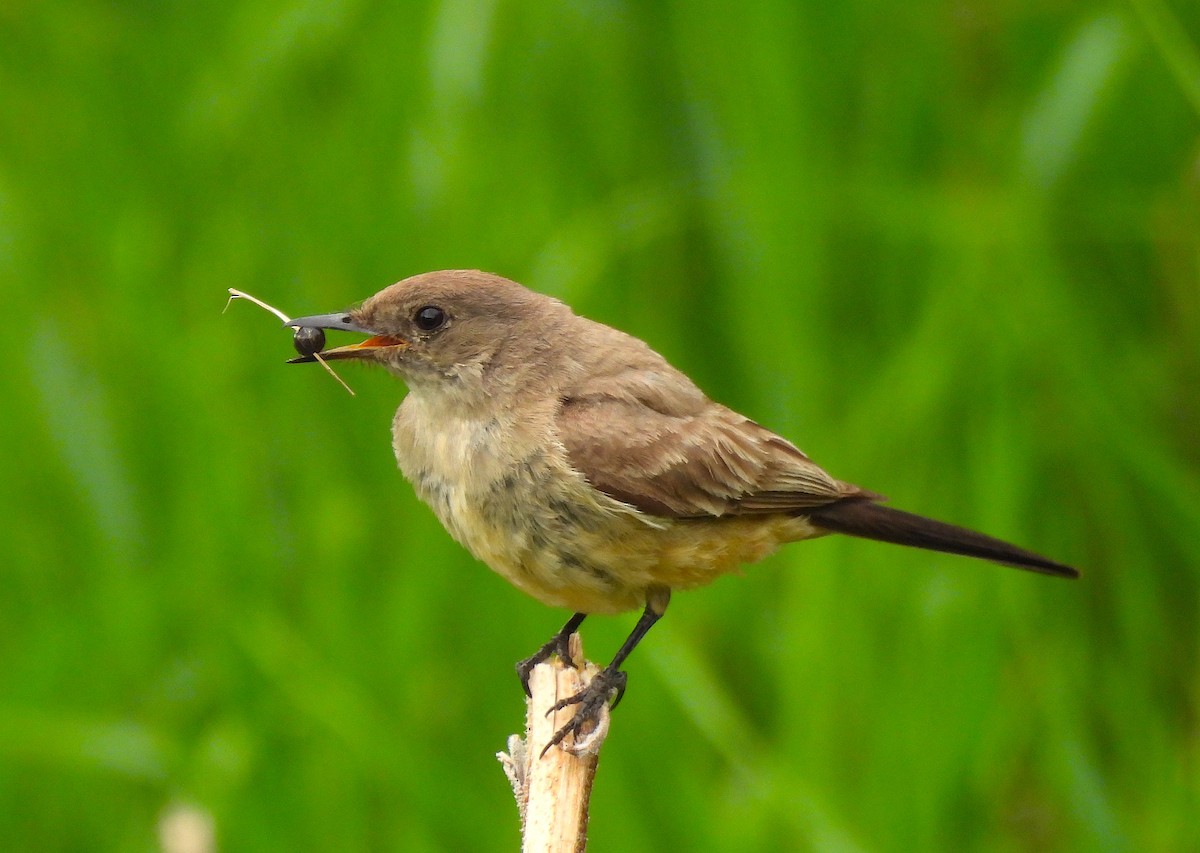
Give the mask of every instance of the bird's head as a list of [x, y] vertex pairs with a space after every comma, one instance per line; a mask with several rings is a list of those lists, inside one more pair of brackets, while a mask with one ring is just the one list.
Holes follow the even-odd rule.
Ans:
[[[452, 270], [421, 274], [393, 284], [366, 300], [360, 307], [344, 312], [296, 318], [284, 324], [297, 329], [337, 329], [369, 335], [361, 342], [318, 352], [326, 360], [351, 359], [379, 363], [405, 380], [412, 388], [483, 376], [501, 350], [540, 350], [539, 341], [548, 340], [571, 310], [560, 302], [499, 276], [472, 270]], [[291, 363], [314, 362], [315, 356], [310, 354], [291, 359]], [[508, 358], [505, 363], [520, 364], [521, 359]]]

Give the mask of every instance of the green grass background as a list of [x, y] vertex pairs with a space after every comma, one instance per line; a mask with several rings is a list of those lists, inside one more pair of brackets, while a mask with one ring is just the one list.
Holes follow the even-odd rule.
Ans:
[[[1200, 839], [1200, 7], [1180, 0], [778, 3], [264, 0], [208, 4], [14, 0], [0, 9], [0, 275], [7, 319], [0, 426], [0, 847], [6, 850], [151, 850], [162, 810], [181, 801], [210, 812], [223, 850], [514, 850], [517, 816], [494, 754], [520, 725], [524, 706], [512, 668], [566, 617], [523, 597], [459, 549], [413, 496], [392, 463], [387, 426], [404, 389], [383, 373], [348, 366], [353, 399], [319, 369], [284, 366], [291, 344], [272, 317], [244, 302], [221, 314], [227, 286], [247, 290], [294, 314], [338, 310], [411, 273], [472, 266], [504, 273], [648, 340], [716, 397], [792, 438], [835, 475], [890, 495], [896, 505], [985, 529], [1082, 567], [1085, 579], [1072, 584], [959, 559], [834, 538], [790, 547], [764, 564], [684, 596], [629, 662], [630, 687], [603, 755], [591, 813], [593, 850], [1196, 850]], [[609, 656], [634, 619], [590, 619], [584, 641], [593, 658]]]

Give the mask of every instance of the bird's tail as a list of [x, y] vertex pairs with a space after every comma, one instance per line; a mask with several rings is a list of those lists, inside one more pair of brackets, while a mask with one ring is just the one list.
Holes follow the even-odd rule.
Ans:
[[1061, 577], [1078, 578], [1077, 570], [998, 539], [964, 528], [888, 507], [864, 499], [848, 499], [805, 511], [812, 523], [828, 531], [896, 544], [974, 557], [1018, 568]]

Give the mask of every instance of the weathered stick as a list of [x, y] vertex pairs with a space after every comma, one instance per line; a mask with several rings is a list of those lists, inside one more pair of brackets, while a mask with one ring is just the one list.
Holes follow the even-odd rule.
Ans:
[[542, 754], [557, 731], [574, 717], [576, 705], [549, 712], [554, 703], [577, 693], [587, 685], [600, 667], [584, 660], [579, 635], [570, 636], [569, 649], [573, 660], [579, 662], [579, 668], [568, 666], [556, 657], [537, 665], [530, 674], [529, 684], [532, 696], [527, 702], [526, 738], [514, 734], [508, 738], [508, 751], [497, 754], [513, 788], [521, 818], [524, 853], [580, 853], [586, 849], [589, 801], [598, 760], [598, 752], [608, 732], [609, 716], [606, 708], [597, 727], [575, 742], [569, 735], [563, 742]]

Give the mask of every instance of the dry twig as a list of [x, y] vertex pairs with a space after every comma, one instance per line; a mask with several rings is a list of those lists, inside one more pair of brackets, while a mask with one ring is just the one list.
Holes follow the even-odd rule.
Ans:
[[555, 657], [536, 666], [530, 674], [529, 684], [532, 696], [528, 701], [525, 739], [513, 734], [508, 740], [508, 751], [497, 754], [512, 785], [521, 817], [524, 853], [561, 853], [585, 851], [589, 801], [600, 748], [608, 732], [609, 718], [606, 708], [599, 724], [578, 742], [569, 737], [559, 746], [542, 753], [554, 734], [574, 716], [576, 705], [547, 713], [555, 703], [582, 690], [600, 668], [584, 660], [579, 635], [570, 637], [570, 654], [580, 668], [571, 667]]

